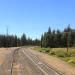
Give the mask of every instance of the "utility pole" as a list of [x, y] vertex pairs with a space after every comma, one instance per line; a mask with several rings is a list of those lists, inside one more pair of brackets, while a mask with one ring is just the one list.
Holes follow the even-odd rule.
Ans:
[[6, 46], [7, 48], [9, 44], [8, 40], [9, 42], [8, 37], [8, 24], [6, 27], [6, 33], [7, 41]]
[[6, 28], [6, 34], [8, 37], [8, 25]]

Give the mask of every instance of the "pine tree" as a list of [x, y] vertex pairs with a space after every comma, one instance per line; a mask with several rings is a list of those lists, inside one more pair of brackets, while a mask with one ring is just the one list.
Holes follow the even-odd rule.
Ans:
[[24, 33], [21, 37], [21, 45], [24, 46], [28, 43], [27, 42], [26, 35]]

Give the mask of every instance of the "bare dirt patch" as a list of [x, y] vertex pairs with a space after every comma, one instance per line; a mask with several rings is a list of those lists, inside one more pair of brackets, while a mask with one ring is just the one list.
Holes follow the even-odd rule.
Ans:
[[4, 62], [7, 56], [11, 53], [13, 52], [11, 51], [13, 51], [17, 48], [13, 47], [15, 48], [0, 48], [0, 65]]

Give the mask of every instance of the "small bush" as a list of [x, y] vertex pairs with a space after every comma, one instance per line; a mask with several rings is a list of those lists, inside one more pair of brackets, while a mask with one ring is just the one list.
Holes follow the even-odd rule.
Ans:
[[75, 57], [75, 52], [71, 52], [71, 57]]
[[70, 59], [71, 58], [67, 57], [62, 59], [65, 61], [68, 62]]
[[38, 50], [41, 52], [42, 52], [42, 50]]
[[56, 55], [54, 51], [52, 51], [51, 50], [50, 55]]
[[56, 56], [59, 57], [60, 57], [64, 58], [65, 56], [64, 52], [58, 51], [60, 52], [56, 52]]
[[58, 58], [59, 57], [63, 57], [63, 58], [67, 57], [71, 57], [71, 53], [64, 52], [61, 52], [57, 53]]
[[65, 55], [65, 57], [71, 57], [71, 53], [64, 53]]
[[45, 51], [43, 49], [39, 49], [39, 51], [44, 53]]
[[64, 59], [65, 55], [63, 53], [56, 55], [59, 57], [63, 57]]
[[50, 52], [50, 49], [46, 49], [45, 52], [48, 53]]
[[75, 64], [75, 59], [72, 59], [67, 62], [74, 64]]

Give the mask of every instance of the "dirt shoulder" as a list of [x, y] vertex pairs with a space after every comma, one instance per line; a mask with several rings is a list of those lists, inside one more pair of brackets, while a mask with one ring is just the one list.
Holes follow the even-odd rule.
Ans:
[[39, 57], [39, 58], [45, 62], [51, 67], [57, 71], [58, 71], [64, 75], [75, 75], [75, 68], [70, 65], [67, 63], [57, 58], [44, 53], [39, 52], [34, 50], [30, 50], [35, 54]]
[[0, 48], [0, 65], [4, 62], [7, 56], [13, 51], [14, 51], [15, 48]]

